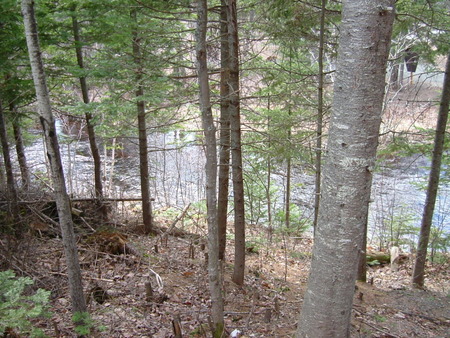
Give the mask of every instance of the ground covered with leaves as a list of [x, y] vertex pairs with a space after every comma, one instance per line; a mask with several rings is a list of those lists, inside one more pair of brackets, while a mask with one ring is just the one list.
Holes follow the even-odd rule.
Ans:
[[[130, 226], [112, 226], [93, 233], [87, 233], [79, 237], [79, 251], [88, 308], [93, 320], [88, 337], [174, 337], [174, 326], [179, 326], [184, 337], [209, 337], [209, 312], [210, 306], [205, 255], [206, 229], [200, 226], [183, 230], [181, 221], [169, 234], [164, 232], [167, 228], [161, 226], [159, 234], [154, 236], [142, 235]], [[230, 237], [227, 258], [222, 268], [224, 278], [225, 322], [228, 334], [239, 331], [243, 337], [293, 337], [306, 286], [311, 254], [312, 239], [306, 235], [293, 237], [274, 234], [271, 241], [265, 229], [249, 226], [246, 279], [244, 286], [240, 287], [231, 282], [232, 266], [232, 233]], [[415, 290], [410, 287], [412, 261], [407, 259], [397, 272], [391, 271], [389, 265], [370, 267], [368, 274], [369, 283], [358, 283], [356, 287], [351, 330], [352, 337], [450, 337], [450, 296], [449, 261], [428, 266], [427, 290]], [[19, 275], [30, 276], [35, 282], [34, 287], [51, 290], [50, 317], [33, 322], [51, 337], [74, 337], [67, 283], [67, 274], [61, 240], [33, 233], [18, 241], [8, 238], [1, 238], [0, 259]]]

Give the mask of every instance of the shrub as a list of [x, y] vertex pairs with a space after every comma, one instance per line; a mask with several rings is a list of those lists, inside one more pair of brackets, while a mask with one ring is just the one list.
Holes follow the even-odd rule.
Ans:
[[21, 335], [27, 335], [31, 337], [41, 337], [45, 336], [43, 332], [32, 325], [31, 319], [50, 315], [47, 310], [48, 306], [50, 292], [43, 289], [39, 289], [33, 294], [28, 296], [24, 294], [26, 287], [34, 283], [29, 277], [16, 277], [12, 270], [0, 271], [0, 334], [5, 332], [6, 329], [11, 329], [19, 331]]

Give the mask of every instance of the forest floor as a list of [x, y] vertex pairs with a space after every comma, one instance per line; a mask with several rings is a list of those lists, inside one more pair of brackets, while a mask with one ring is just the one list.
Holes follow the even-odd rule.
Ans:
[[[167, 237], [159, 235], [154, 237], [141, 235], [127, 227], [122, 226], [96, 236], [86, 235], [79, 238], [79, 252], [89, 310], [95, 322], [90, 337], [174, 337], [173, 323], [179, 323], [184, 337], [210, 337], [208, 322], [210, 304], [204, 248], [206, 229], [199, 227], [185, 231], [175, 228], [176, 233]], [[231, 281], [232, 267], [232, 240], [230, 240], [227, 258], [222, 270], [224, 276], [225, 322], [228, 335], [238, 329], [244, 337], [293, 337], [306, 286], [311, 254], [312, 241], [308, 236], [291, 238], [274, 235], [272, 242], [268, 241], [266, 231], [258, 227], [249, 227], [247, 237], [250, 244], [246, 262], [247, 268], [244, 286], [238, 287]], [[367, 279], [373, 283], [359, 283], [356, 287], [352, 318], [351, 337], [450, 337], [450, 262], [427, 266], [426, 290], [415, 290], [410, 287], [412, 263], [409, 259], [395, 273], [388, 266], [369, 268]], [[61, 240], [57, 238], [41, 237], [28, 235], [25, 240], [15, 244], [15, 254], [10, 257], [10, 266], [17, 274], [27, 275], [35, 279], [35, 286], [51, 290], [51, 318], [37, 321], [36, 325], [43, 329], [50, 337], [74, 337], [66, 270]], [[127, 246], [134, 254], [117, 254], [117, 243]], [[148, 282], [152, 284], [153, 296], [146, 293]]]

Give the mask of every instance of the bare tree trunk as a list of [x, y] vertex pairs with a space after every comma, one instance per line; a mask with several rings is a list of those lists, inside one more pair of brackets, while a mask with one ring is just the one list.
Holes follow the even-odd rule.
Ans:
[[[133, 55], [136, 68], [135, 74], [137, 87], [136, 91], [138, 119], [139, 139], [140, 176], [141, 182], [142, 210], [143, 214], [144, 231], [147, 235], [153, 231], [153, 217], [152, 213], [150, 192], [149, 175], [148, 150], [148, 146], [146, 124], [145, 102], [141, 99], [144, 95], [143, 84], [143, 75], [142, 56], [140, 42], [141, 39], [137, 28], [132, 31], [133, 39]], [[132, 9], [131, 15], [135, 24], [137, 25], [137, 16], [136, 9]]]
[[[94, 173], [95, 195], [98, 200], [100, 211], [101, 209], [103, 215], [106, 216], [106, 209], [101, 201], [103, 198], [103, 188], [101, 170], [101, 162], [100, 153], [97, 144], [94, 126], [92, 122], [93, 115], [89, 112], [85, 112], [85, 118], [87, 127], [89, 142], [94, 164]], [[78, 21], [75, 13], [76, 11], [76, 6], [75, 3], [72, 7], [72, 27], [74, 38], [76, 55], [78, 66], [82, 69], [84, 69], [84, 65], [82, 49], [82, 42], [80, 36], [80, 31]], [[90, 102], [86, 77], [82, 76], [79, 78], [83, 102], [88, 105]]]
[[218, 201], [218, 209], [217, 214], [219, 233], [219, 259], [224, 261], [225, 255], [228, 205], [229, 185], [230, 149], [230, 113], [229, 109], [230, 105], [230, 92], [229, 83], [230, 75], [228, 30], [227, 15], [228, 11], [226, 1], [221, 0], [220, 24], [221, 30], [221, 67], [220, 90], [220, 139], [219, 150]]
[[50, 164], [52, 178], [65, 255], [66, 259], [70, 293], [72, 304], [72, 311], [75, 313], [86, 312], [86, 305], [83, 290], [80, 265], [79, 264], [76, 242], [71, 215], [70, 201], [66, 189], [59, 145], [55, 127], [55, 121], [52, 113], [48, 89], [40, 50], [37, 27], [34, 11], [34, 0], [22, 0], [22, 8], [27, 44], [37, 99], [39, 115], [45, 138], [48, 159]]
[[11, 224], [16, 228], [12, 229], [18, 238], [22, 235], [22, 229], [20, 225], [19, 218], [17, 191], [13, 172], [12, 163], [10, 155], [10, 149], [7, 136], [7, 130], [2, 103], [0, 100], [0, 139], [5, 167], [6, 174], [7, 190], [7, 194], [9, 202], [9, 208], [8, 212]]
[[318, 111], [316, 125], [316, 139], [315, 162], [315, 187], [314, 210], [314, 218], [313, 223], [314, 233], [317, 226], [319, 210], [321, 189], [321, 173], [322, 151], [322, 132], [323, 126], [324, 104], [323, 100], [324, 96], [324, 65], [323, 65], [325, 41], [325, 13], [327, 0], [322, 0], [321, 7], [320, 25], [319, 44], [318, 66], [319, 70], [318, 79]]
[[297, 337], [349, 337], [354, 286], [369, 202], [373, 169], [378, 142], [378, 138], [385, 84], [386, 66], [394, 17], [394, 0], [367, 1], [363, 0], [344, 1], [333, 105], [333, 112], [329, 134], [327, 159], [323, 169], [322, 198], [313, 250], [313, 255], [308, 285], [298, 325]]
[[413, 272], [413, 285], [417, 288], [424, 288], [425, 267], [427, 252], [433, 216], [439, 183], [440, 177], [441, 164], [444, 146], [446, 129], [448, 118], [450, 102], [450, 53], [447, 60], [443, 88], [435, 136], [433, 153], [428, 185], [424, 211], [423, 213], [415, 266]]
[[237, 285], [243, 285], [244, 281], [245, 261], [245, 217], [244, 196], [243, 173], [241, 139], [240, 100], [239, 77], [239, 51], [238, 38], [237, 15], [236, 0], [228, 0], [228, 27], [230, 54], [230, 116], [231, 138], [232, 171], [233, 181], [234, 208], [235, 238], [235, 252], [234, 269], [232, 279]]
[[29, 187], [30, 181], [30, 174], [26, 159], [24, 141], [23, 143], [22, 129], [20, 125], [20, 118], [19, 118], [16, 106], [14, 104], [10, 104], [10, 111], [14, 114], [12, 125], [13, 125], [13, 129], [16, 148], [16, 152], [18, 160], [20, 170], [21, 174], [22, 189], [26, 191]]
[[[272, 202], [271, 197], [272, 165], [270, 153], [267, 157], [267, 183], [266, 192], [267, 206], [268, 228], [269, 241], [272, 242], [273, 229], [272, 216]], [[270, 95], [269, 93], [267, 105], [267, 109], [269, 113], [267, 119], [267, 131], [271, 130], [270, 129], [270, 125], [271, 119], [270, 114], [271, 108], [270, 99]], [[267, 146], [269, 150], [271, 146], [271, 137], [269, 132], [268, 135], [268, 144]]]
[[207, 0], [198, 0], [197, 5], [197, 22], [196, 41], [197, 39], [196, 53], [198, 80], [200, 89], [199, 94], [200, 105], [202, 116], [202, 125], [205, 138], [206, 166], [205, 164], [206, 183], [207, 220], [208, 226], [208, 266], [209, 286], [211, 297], [211, 305], [212, 319], [214, 327], [212, 329], [214, 337], [221, 337], [224, 330], [222, 287], [222, 280], [219, 256], [219, 238], [217, 220], [217, 165], [216, 132], [213, 119], [210, 98], [210, 92], [207, 63], [206, 36], [208, 18], [207, 13]]

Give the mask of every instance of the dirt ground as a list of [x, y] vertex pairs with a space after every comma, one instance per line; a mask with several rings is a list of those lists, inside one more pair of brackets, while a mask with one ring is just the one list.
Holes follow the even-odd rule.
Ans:
[[[89, 236], [82, 236], [79, 241], [79, 251], [89, 311], [95, 322], [91, 337], [174, 337], [173, 323], [179, 323], [184, 337], [210, 337], [208, 326], [210, 301], [208, 294], [207, 272], [203, 247], [205, 230], [200, 230], [195, 234], [180, 234], [166, 237], [158, 236], [152, 237], [139, 235], [120, 227], [121, 237], [135, 254], [113, 254], [108, 252], [113, 246]], [[244, 337], [293, 337], [307, 281], [312, 240], [306, 236], [302, 238], [291, 238], [275, 237], [270, 244], [261, 228], [250, 228], [248, 235], [249, 241], [255, 244], [249, 249], [247, 260], [247, 270], [244, 287], [237, 287], [230, 279], [232, 272], [232, 254], [230, 250], [222, 270], [224, 276], [225, 322], [228, 333], [238, 329]], [[428, 267], [427, 291], [415, 290], [410, 287], [411, 261], [402, 265], [397, 272], [391, 272], [389, 266], [369, 268], [368, 279], [373, 284], [358, 284], [355, 291], [351, 333], [352, 337], [450, 337], [450, 275], [449, 263]], [[10, 266], [19, 274], [28, 275], [36, 281], [35, 286], [52, 290], [51, 303], [52, 318], [35, 322], [51, 337], [73, 337], [66, 271], [61, 241], [56, 238], [30, 236], [15, 246], [19, 254], [10, 257]], [[148, 295], [149, 282], [152, 287], [153, 295]], [[2, 241], [2, 251], [6, 242]]]

